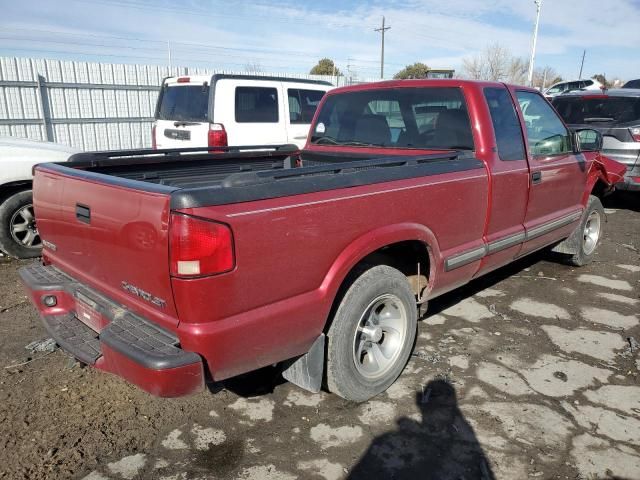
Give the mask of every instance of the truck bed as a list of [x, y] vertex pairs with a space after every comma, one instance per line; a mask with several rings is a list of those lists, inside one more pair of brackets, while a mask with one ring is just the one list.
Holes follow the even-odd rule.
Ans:
[[203, 149], [122, 151], [75, 154], [67, 164], [48, 164], [47, 167], [64, 174], [135, 189], [170, 194], [172, 209], [220, 205], [344, 188], [473, 169], [483, 168], [483, 163], [476, 159], [471, 152], [454, 151], [373, 158], [361, 155], [301, 155], [289, 146], [270, 147], [272, 151], [254, 150], [262, 147], [243, 147], [242, 151], [233, 149], [218, 153], [201, 152]]

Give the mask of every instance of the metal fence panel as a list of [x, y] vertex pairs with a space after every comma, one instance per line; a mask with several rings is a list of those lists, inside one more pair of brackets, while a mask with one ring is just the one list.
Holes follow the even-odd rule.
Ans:
[[[90, 151], [112, 149], [147, 148], [151, 146], [151, 128], [158, 92], [163, 78], [170, 75], [228, 73], [233, 74], [246, 73], [220, 70], [213, 71], [201, 68], [130, 64], [116, 64], [7, 57], [0, 57], [0, 136], [10, 136], [57, 142]], [[346, 83], [344, 77], [319, 76], [298, 74], [265, 74], [271, 76], [320, 79], [342, 84]]]

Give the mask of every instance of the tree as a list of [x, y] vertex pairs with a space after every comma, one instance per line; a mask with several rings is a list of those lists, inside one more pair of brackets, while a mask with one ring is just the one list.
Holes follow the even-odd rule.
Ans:
[[553, 68], [549, 66], [544, 67], [535, 69], [533, 79], [534, 86], [542, 88], [543, 90], [548, 88], [557, 83], [561, 82], [563, 79]]
[[259, 62], [255, 61], [256, 62], [249, 62], [245, 64], [245, 72], [248, 74], [256, 75], [262, 73], [263, 71], [261, 64]]
[[607, 89], [612, 88], [613, 84], [607, 80], [605, 75], [601, 74], [597, 74], [591, 77], [591, 78], [597, 81]]
[[496, 81], [502, 81], [506, 80], [509, 64], [512, 58], [511, 55], [507, 49], [496, 43], [488, 46], [480, 53], [474, 56], [463, 59], [463, 71], [466, 77], [477, 80]]
[[335, 65], [334, 61], [328, 58], [323, 58], [310, 70], [310, 74], [315, 75], [334, 75], [339, 76], [343, 74], [340, 71]]
[[403, 69], [394, 75], [394, 79], [417, 79], [426, 78], [429, 67], [423, 63], [419, 62], [407, 66]]

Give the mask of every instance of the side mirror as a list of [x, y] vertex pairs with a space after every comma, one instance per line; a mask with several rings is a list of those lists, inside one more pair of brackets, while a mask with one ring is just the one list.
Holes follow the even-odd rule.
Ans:
[[582, 129], [574, 132], [574, 147], [575, 153], [586, 152], [593, 152], [602, 150], [603, 144], [603, 137], [601, 133], [592, 129]]

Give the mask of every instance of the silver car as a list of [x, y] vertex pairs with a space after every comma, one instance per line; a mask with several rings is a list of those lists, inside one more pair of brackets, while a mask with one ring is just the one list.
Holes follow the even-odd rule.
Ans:
[[600, 91], [584, 91], [568, 93], [553, 99], [552, 103], [561, 116], [570, 127], [587, 127], [601, 131], [604, 140], [603, 153], [610, 158], [625, 164], [627, 168], [624, 182], [615, 186], [620, 190], [627, 190], [640, 191], [640, 89], [625, 88]]

